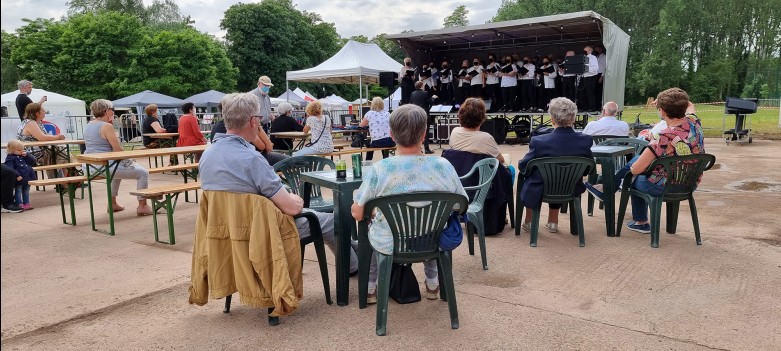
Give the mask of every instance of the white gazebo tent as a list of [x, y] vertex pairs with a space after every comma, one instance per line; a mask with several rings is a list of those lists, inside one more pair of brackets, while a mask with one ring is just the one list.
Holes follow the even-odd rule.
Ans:
[[389, 97], [384, 99], [384, 109], [385, 111], [394, 110], [398, 107], [400, 102], [401, 96], [401, 89], [399, 86]]
[[379, 72], [399, 72], [402, 66], [386, 54], [375, 44], [367, 44], [356, 42], [351, 40], [336, 54], [316, 67], [297, 71], [287, 71], [286, 76], [286, 81], [296, 81], [337, 84], [359, 84], [359, 97], [363, 98], [364, 84], [379, 84]]

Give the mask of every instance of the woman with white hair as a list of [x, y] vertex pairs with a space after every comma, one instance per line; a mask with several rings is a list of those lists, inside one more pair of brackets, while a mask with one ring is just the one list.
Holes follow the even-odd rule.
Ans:
[[[368, 126], [372, 140], [369, 146], [373, 148], [386, 147], [392, 147], [396, 145], [390, 135], [390, 124], [389, 126], [390, 113], [384, 110], [384, 100], [380, 97], [374, 97], [371, 103], [371, 110], [364, 116], [359, 125], [360, 127], [364, 127]], [[372, 160], [374, 152], [370, 151], [366, 153], [366, 160]], [[382, 151], [383, 158], [388, 158], [388, 151]]]
[[[425, 156], [422, 151], [422, 146], [427, 130], [427, 112], [412, 103], [397, 108], [390, 116], [390, 129], [397, 146], [396, 155], [379, 161], [374, 165], [364, 170], [363, 182], [354, 195], [354, 203], [351, 208], [351, 213], [356, 220], [362, 220], [364, 215], [364, 207], [367, 201], [376, 197], [420, 191], [446, 191], [467, 196], [454, 168], [448, 161], [440, 157]], [[374, 250], [387, 255], [393, 253], [393, 237], [387, 222], [383, 220], [382, 213], [378, 213], [373, 220], [369, 230], [369, 241]], [[424, 262], [426, 298], [434, 301], [439, 298], [438, 274], [436, 261]], [[377, 302], [376, 290], [378, 273], [376, 260], [373, 256], [369, 272], [368, 293], [367, 303], [372, 304]]]
[[[291, 104], [286, 102], [282, 102], [277, 107], [276, 111], [279, 115], [272, 121], [271, 126], [270, 133], [283, 132], [298, 132], [302, 131], [304, 127], [295, 120], [291, 115], [293, 108]], [[291, 150], [293, 146], [291, 139], [285, 139], [277, 138], [271, 135], [270, 139], [273, 144], [273, 149], [278, 150]]]
[[[528, 163], [534, 159], [546, 157], [571, 156], [593, 158], [591, 148], [593, 141], [591, 136], [576, 132], [573, 128], [577, 111], [577, 107], [574, 102], [566, 98], [560, 97], [550, 101], [548, 113], [555, 128], [551, 133], [533, 137], [529, 144], [529, 150], [523, 159], [519, 161], [519, 171], [524, 172]], [[526, 179], [518, 190], [521, 194], [526, 211], [522, 228], [526, 231], [530, 230], [532, 209], [541, 207], [544, 185], [540, 172], [535, 169]], [[561, 204], [549, 204], [548, 222], [545, 226], [549, 232], [554, 233], [558, 231], [558, 215]], [[576, 187], [576, 192], [581, 194], [586, 190], [581, 181]]]

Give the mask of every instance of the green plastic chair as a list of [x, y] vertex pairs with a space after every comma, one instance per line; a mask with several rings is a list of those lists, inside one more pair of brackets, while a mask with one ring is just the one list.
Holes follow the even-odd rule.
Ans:
[[[288, 186], [292, 193], [302, 196], [303, 186], [301, 179], [300, 174], [304, 172], [323, 171], [327, 165], [331, 169], [335, 169], [335, 165], [333, 161], [326, 158], [315, 156], [300, 156], [293, 157], [280, 161], [274, 165], [274, 171], [282, 174], [281, 178], [284, 184]], [[334, 206], [333, 201], [327, 200], [323, 198], [320, 186], [311, 185], [310, 203], [308, 208], [320, 212], [332, 213]]]
[[616, 236], [620, 236], [629, 196], [634, 195], [642, 197], [649, 206], [650, 212], [651, 234], [651, 247], [658, 248], [659, 243], [661, 208], [663, 202], [667, 203], [667, 219], [666, 228], [668, 233], [674, 234], [676, 230], [678, 214], [681, 201], [688, 200], [692, 217], [697, 245], [701, 245], [701, 240], [697, 213], [693, 193], [697, 187], [697, 181], [705, 171], [709, 170], [715, 163], [715, 156], [710, 154], [696, 154], [695, 155], [664, 157], [655, 159], [648, 168], [645, 174], [647, 175], [658, 166], [662, 166], [667, 174], [663, 193], [659, 196], [653, 196], [631, 188], [631, 173], [627, 174], [623, 186], [620, 202], [616, 232]]
[[[524, 172], [519, 172], [516, 197], [516, 220], [515, 235], [520, 235], [520, 229], [522, 225], [523, 201], [521, 197], [521, 190], [524, 180], [532, 173], [535, 168], [541, 173], [544, 188], [542, 202], [558, 204], [569, 204], [572, 208], [570, 215], [571, 217], [570, 233], [579, 236], [579, 243], [581, 247], [585, 246], [584, 230], [580, 198], [580, 194], [575, 194], [575, 187], [584, 175], [591, 173], [595, 167], [594, 159], [566, 156], [568, 157], [548, 157], [536, 159], [529, 162]], [[536, 247], [539, 227], [539, 221], [541, 209], [537, 207], [532, 213], [530, 246]]]
[[463, 181], [468, 179], [477, 171], [479, 176], [478, 185], [463, 188], [468, 192], [474, 191], [473, 201], [468, 205], [466, 226], [469, 251], [469, 255], [474, 255], [474, 235], [477, 231], [480, 248], [483, 269], [487, 271], [487, 259], [485, 239], [485, 230], [483, 212], [484, 204], [490, 187], [499, 165], [499, 160], [493, 157], [481, 160], [474, 164], [471, 170], [459, 179]]
[[[641, 154], [648, 144], [648, 141], [641, 139], [624, 137], [616, 138], [611, 137], [597, 144], [601, 146], [630, 146], [635, 148], [634, 155], [627, 158], [623, 157], [623, 156], [615, 160], [615, 170], [616, 172], [625, 166], [628, 161], [634, 156]], [[593, 216], [593, 212], [595, 201], [594, 196], [590, 193], [588, 193], [587, 204], [587, 213], [589, 216]], [[602, 176], [594, 172], [589, 175], [589, 182], [592, 184], [598, 184], [602, 182], [601, 177]], [[603, 203], [599, 202], [599, 208], [603, 210]], [[597, 163], [601, 163], [601, 159], [597, 159]], [[595, 136], [595, 142], [597, 137]]]
[[[368, 279], [372, 250], [368, 238], [371, 215], [375, 209], [382, 213], [392, 232], [394, 244], [393, 253], [389, 255], [377, 253], [378, 272], [376, 326], [376, 334], [382, 336], [386, 334], [389, 289], [392, 263], [414, 263], [427, 261], [433, 259], [437, 260], [440, 282], [440, 294], [448, 303], [452, 329], [457, 329], [459, 325], [456, 298], [453, 280], [451, 252], [439, 250], [439, 237], [447, 222], [452, 209], [458, 204], [459, 212], [463, 214], [468, 206], [468, 201], [465, 196], [446, 192], [414, 192], [380, 197], [369, 200], [364, 207], [364, 217], [358, 224], [359, 258], [359, 308], [365, 308], [368, 294]], [[415, 241], [416, 251], [410, 247], [410, 241]], [[427, 234], [427, 239], [419, 238]]]

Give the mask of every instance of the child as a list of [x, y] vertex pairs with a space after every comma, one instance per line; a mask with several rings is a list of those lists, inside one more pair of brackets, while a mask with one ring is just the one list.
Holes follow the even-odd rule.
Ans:
[[29, 181], [38, 179], [36, 173], [32, 168], [36, 163], [35, 159], [32, 155], [28, 155], [24, 150], [23, 144], [18, 140], [9, 140], [7, 147], [8, 154], [4, 163], [16, 172], [16, 176], [15, 199], [17, 204], [24, 210], [29, 210], [33, 209], [29, 202], [29, 192], [30, 188]]

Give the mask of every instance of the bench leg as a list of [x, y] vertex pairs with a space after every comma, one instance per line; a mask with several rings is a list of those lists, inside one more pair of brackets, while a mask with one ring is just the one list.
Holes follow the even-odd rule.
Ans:
[[76, 225], [75, 209], [74, 207], [75, 189], [76, 183], [68, 183], [67, 186], [67, 190], [69, 201], [71, 219], [71, 223], [68, 223], [66, 217], [64, 199], [64, 191], [57, 192], [60, 199], [62, 218], [64, 224]]
[[[154, 229], [155, 242], [173, 245], [175, 244], [175, 234], [173, 218], [176, 202], [177, 202], [179, 193], [174, 194], [166, 194], [164, 199], [160, 201], [156, 199], [152, 199]], [[159, 230], [157, 216], [157, 211], [162, 208], [165, 208], [167, 217], [169, 236], [169, 242], [161, 241], [159, 238]]]

